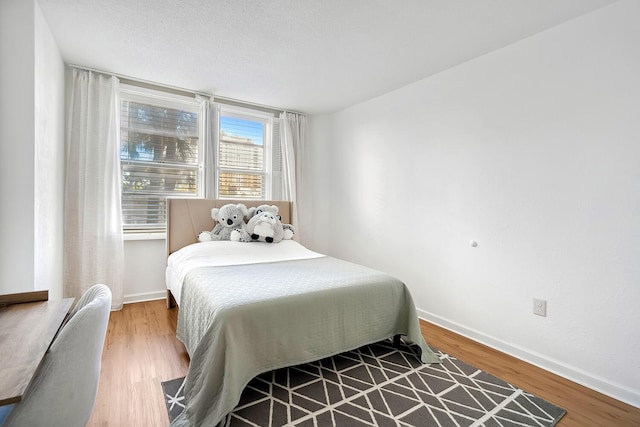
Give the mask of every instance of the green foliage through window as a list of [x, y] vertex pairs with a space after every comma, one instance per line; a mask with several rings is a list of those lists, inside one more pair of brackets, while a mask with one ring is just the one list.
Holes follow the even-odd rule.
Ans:
[[199, 152], [200, 144], [199, 105], [194, 102], [190, 109], [180, 108], [179, 104], [172, 108], [167, 106], [167, 101], [160, 103], [151, 97], [145, 102], [139, 101], [140, 95], [130, 96], [124, 91], [121, 103], [121, 141], [122, 197], [123, 225], [125, 230], [134, 231], [149, 231], [163, 229], [166, 224], [166, 196], [197, 196], [199, 192]]

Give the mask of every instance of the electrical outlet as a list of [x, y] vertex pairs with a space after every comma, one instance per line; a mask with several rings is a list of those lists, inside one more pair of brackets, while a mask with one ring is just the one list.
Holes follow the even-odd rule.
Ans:
[[533, 302], [533, 314], [541, 316], [546, 317], [546, 308], [547, 302], [546, 300], [538, 299], [534, 299]]

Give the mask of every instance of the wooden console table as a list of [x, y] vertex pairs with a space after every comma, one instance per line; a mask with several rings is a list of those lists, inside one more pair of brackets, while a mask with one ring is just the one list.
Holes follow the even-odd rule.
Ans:
[[37, 291], [24, 293], [5, 295], [0, 295], [0, 406], [19, 402], [22, 398], [26, 389], [34, 377], [41, 363], [44, 356], [69, 312], [75, 298], [69, 298], [58, 300], [48, 300], [48, 291]]

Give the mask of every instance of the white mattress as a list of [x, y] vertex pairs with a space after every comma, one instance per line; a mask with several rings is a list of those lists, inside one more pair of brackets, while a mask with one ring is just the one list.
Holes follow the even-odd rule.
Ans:
[[278, 243], [252, 242], [248, 243], [242, 242], [224, 241], [202, 242], [189, 245], [171, 254], [167, 259], [166, 280], [167, 287], [171, 292], [177, 304], [180, 305], [181, 288], [185, 277], [189, 272], [197, 268], [209, 266], [221, 266], [262, 263], [318, 258], [326, 255], [317, 253], [306, 248], [296, 241], [292, 240], [284, 240]]

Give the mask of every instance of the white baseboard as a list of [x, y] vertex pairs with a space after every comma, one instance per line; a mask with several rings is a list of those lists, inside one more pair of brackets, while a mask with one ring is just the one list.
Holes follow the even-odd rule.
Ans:
[[162, 291], [158, 291], [143, 293], [125, 295], [123, 299], [123, 303], [126, 304], [163, 299], [166, 299], [166, 290]]
[[499, 351], [524, 361], [596, 391], [633, 406], [640, 408], [640, 392], [628, 388], [617, 384], [613, 384], [606, 380], [560, 362], [529, 350], [503, 341], [436, 315], [417, 309], [418, 314], [421, 319], [434, 324]]

